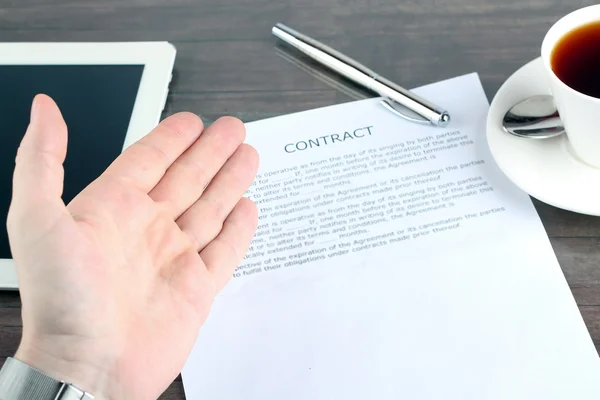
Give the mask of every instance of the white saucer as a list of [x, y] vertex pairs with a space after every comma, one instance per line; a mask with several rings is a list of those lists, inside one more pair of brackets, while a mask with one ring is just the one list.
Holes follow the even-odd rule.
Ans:
[[503, 171], [517, 186], [536, 199], [559, 208], [589, 215], [600, 216], [600, 170], [583, 163], [574, 154], [565, 135], [551, 139], [535, 140], [516, 137], [504, 131], [501, 124], [503, 116], [510, 107], [519, 101], [533, 95], [550, 93], [547, 82], [547, 76], [542, 60], [538, 58], [525, 65], [517, 71], [505, 82], [496, 95], [490, 106], [487, 123], [487, 141], [494, 159]]

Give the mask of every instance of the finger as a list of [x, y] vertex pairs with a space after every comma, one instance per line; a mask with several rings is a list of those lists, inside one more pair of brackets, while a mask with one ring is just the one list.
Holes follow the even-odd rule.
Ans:
[[161, 122], [153, 131], [126, 149], [109, 167], [100, 179], [111, 178], [122, 179], [147, 193], [159, 182], [167, 170], [177, 158], [197, 140], [203, 129], [203, 124], [199, 117], [190, 113], [179, 113], [169, 117]]
[[198, 201], [183, 214], [177, 221], [182, 231], [188, 234], [193, 244], [198, 251], [202, 249], [219, 234], [225, 220], [254, 180], [258, 166], [258, 156], [255, 149], [244, 143], [236, 151], [214, 178]]
[[245, 139], [245, 127], [240, 120], [229, 117], [225, 117], [218, 120], [205, 130], [199, 139], [182, 155], [173, 163], [157, 186], [149, 193], [150, 197], [158, 202], [165, 202], [174, 219], [176, 219], [199, 199], [203, 191], [208, 184]]
[[[9, 216], [17, 217], [26, 215], [33, 210], [40, 211], [46, 217], [52, 219], [54, 213], [63, 211], [65, 207], [62, 199], [64, 171], [63, 166], [67, 151], [67, 126], [56, 103], [49, 97], [45, 95], [37, 95], [32, 104], [30, 123], [18, 150], [13, 179], [13, 189], [11, 207]], [[44, 225], [44, 220], [38, 222]]]
[[248, 249], [257, 227], [258, 215], [257, 209], [254, 203], [250, 199], [242, 198], [226, 220], [220, 233], [215, 239], [200, 252], [200, 255], [205, 264], [207, 269], [214, 279], [216, 292], [219, 292], [225, 286], [232, 276], [235, 269], [242, 261], [244, 256]]

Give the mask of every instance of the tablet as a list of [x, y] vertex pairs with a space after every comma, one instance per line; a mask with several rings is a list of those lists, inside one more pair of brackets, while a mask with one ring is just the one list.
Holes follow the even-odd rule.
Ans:
[[9, 246], [5, 223], [11, 197], [14, 162], [17, 149], [29, 122], [31, 102], [36, 94], [44, 93], [52, 97], [61, 109], [69, 130], [68, 153], [64, 166], [65, 178], [63, 200], [67, 203], [105, 170], [112, 161], [127, 147], [145, 135], [158, 124], [167, 98], [176, 52], [174, 47], [166, 42], [129, 42], [125, 43], [0, 43], [0, 290], [17, 290], [18, 286]]

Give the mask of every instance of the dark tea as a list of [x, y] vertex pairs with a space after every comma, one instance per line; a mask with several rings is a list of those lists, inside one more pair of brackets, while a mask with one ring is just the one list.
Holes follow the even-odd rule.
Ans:
[[568, 86], [579, 92], [593, 97], [600, 98], [600, 20], [577, 28], [563, 36], [557, 43], [554, 48], [551, 57], [551, 65], [552, 69], [559, 79]]

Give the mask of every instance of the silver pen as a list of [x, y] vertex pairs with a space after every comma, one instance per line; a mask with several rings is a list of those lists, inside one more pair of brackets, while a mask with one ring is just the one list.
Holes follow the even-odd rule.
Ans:
[[437, 106], [377, 74], [356, 61], [325, 45], [278, 22], [271, 31], [278, 38], [297, 49], [314, 60], [334, 71], [353, 82], [374, 92], [383, 97], [382, 104], [388, 110], [401, 117], [416, 123], [431, 124], [441, 127], [446, 127], [450, 122], [450, 114], [445, 110]]

